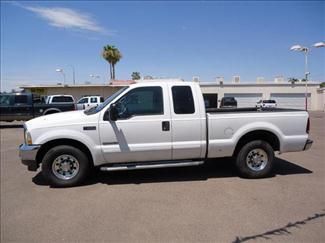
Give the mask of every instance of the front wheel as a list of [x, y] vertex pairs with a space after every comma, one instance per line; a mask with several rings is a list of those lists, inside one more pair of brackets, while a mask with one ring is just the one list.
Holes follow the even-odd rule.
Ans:
[[85, 153], [77, 148], [71, 146], [65, 145], [61, 145], [51, 148], [45, 155], [42, 161], [42, 172], [44, 177], [49, 181], [50, 185], [58, 187], [68, 187], [77, 185], [81, 183], [87, 176], [89, 172], [90, 168], [89, 160]]
[[242, 147], [237, 155], [236, 161], [236, 165], [239, 172], [242, 177], [251, 178], [260, 178], [265, 177], [271, 172], [273, 165], [274, 157], [274, 153], [273, 149], [270, 144], [262, 140], [257, 140], [249, 142]]

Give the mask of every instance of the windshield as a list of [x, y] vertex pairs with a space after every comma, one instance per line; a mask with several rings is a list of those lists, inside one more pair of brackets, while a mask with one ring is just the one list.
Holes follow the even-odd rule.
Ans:
[[85, 111], [84, 113], [87, 114], [87, 115], [96, 113], [100, 111], [105, 107], [113, 100], [125, 90], [129, 87], [128, 86], [126, 87], [125, 87], [121, 89], [114, 93], [110, 96], [102, 103], [96, 107], [92, 107], [91, 109]]

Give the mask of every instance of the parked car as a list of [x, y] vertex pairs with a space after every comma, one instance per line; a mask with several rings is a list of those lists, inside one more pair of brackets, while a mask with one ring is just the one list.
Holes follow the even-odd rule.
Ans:
[[71, 95], [51, 95], [46, 97], [46, 103], [49, 104], [74, 104], [75, 102], [74, 97]]
[[256, 105], [257, 108], [276, 108], [277, 106], [276, 101], [274, 100], [259, 100]]
[[55, 114], [30, 120], [24, 124], [24, 132], [25, 142], [19, 147], [21, 160], [31, 170], [36, 170], [41, 163], [43, 176], [54, 186], [74, 186], [84, 181], [91, 167], [99, 167], [103, 171], [127, 170], [200, 165], [210, 158], [227, 157], [235, 158], [237, 168], [241, 176], [251, 178], [258, 178], [267, 176], [271, 172], [274, 161], [274, 151], [289, 152], [306, 150], [311, 147], [312, 141], [308, 139], [309, 127], [309, 116], [307, 111], [287, 109], [261, 110], [255, 108], [217, 109], [213, 112], [206, 112], [204, 101], [199, 85], [192, 82], [178, 82], [141, 82], [121, 89], [111, 96], [103, 104], [85, 111], [77, 111]]
[[38, 116], [51, 114], [66, 111], [70, 111], [75, 110], [75, 103], [57, 103], [53, 102], [49, 104], [45, 103], [44, 99], [38, 95], [33, 94], [29, 93], [11, 93], [9, 94], [0, 94], [0, 121], [8, 121], [8, 122], [16, 120], [21, 120], [25, 121]]
[[220, 104], [220, 108], [236, 108], [237, 106], [237, 102], [235, 98], [233, 97], [223, 97], [221, 100]]
[[100, 96], [85, 96], [78, 100], [77, 105], [77, 109], [80, 110], [88, 109], [92, 107], [97, 106], [102, 103], [104, 102], [104, 98]]

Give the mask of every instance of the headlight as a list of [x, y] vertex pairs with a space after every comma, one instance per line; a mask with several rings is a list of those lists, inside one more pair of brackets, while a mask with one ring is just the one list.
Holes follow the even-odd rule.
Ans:
[[27, 131], [25, 131], [25, 144], [30, 145], [32, 144], [32, 139], [31, 134]]

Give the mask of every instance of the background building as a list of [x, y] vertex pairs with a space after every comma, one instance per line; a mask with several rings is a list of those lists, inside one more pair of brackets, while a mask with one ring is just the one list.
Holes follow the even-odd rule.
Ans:
[[[235, 97], [238, 103], [238, 107], [250, 107], [255, 106], [256, 102], [261, 99], [275, 99], [279, 107], [303, 109], [305, 108], [305, 83], [303, 82], [290, 83], [277, 80], [277, 82], [268, 82], [259, 80], [259, 82], [249, 83], [240, 83], [237, 77], [236, 83], [214, 82], [199, 82], [205, 99], [206, 105], [209, 107], [215, 107], [219, 106], [220, 100], [224, 97]], [[115, 81], [109, 85], [97, 84], [69, 85], [53, 85], [21, 86], [27, 92], [37, 93], [41, 95], [66, 94], [73, 95], [76, 100], [77, 100], [86, 95], [99, 95], [105, 98], [109, 96], [122, 87], [129, 85], [135, 81], [125, 80], [127, 81]], [[324, 111], [325, 105], [325, 89], [320, 87], [320, 83], [316, 82], [308, 81], [308, 110], [320, 110]], [[159, 80], [153, 79], [149, 82], [154, 82]], [[173, 79], [168, 79], [167, 81], [173, 81]], [[136, 82], [140, 82], [143, 80], [139, 80]], [[198, 82], [198, 79], [194, 81]]]

